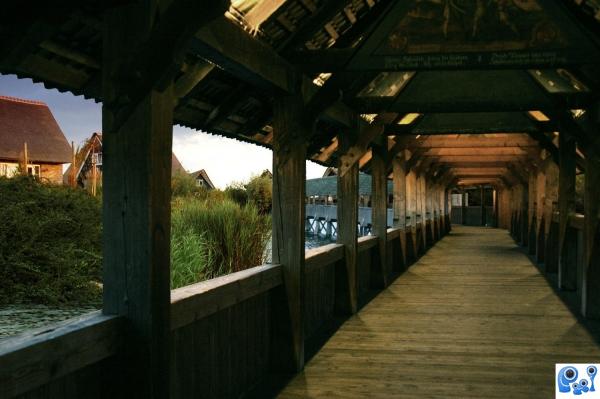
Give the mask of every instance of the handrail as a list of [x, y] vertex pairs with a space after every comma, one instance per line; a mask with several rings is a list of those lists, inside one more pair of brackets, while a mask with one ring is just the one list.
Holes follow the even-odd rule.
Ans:
[[581, 214], [574, 214], [576, 215], [571, 215], [569, 219], [569, 226], [576, 229], [580, 230], [584, 230], [585, 222], [585, 215]]
[[358, 252], [361, 252], [371, 248], [377, 245], [379, 237], [375, 236], [364, 236], [358, 238]]
[[307, 271], [312, 271], [313, 269], [322, 267], [333, 264], [338, 261], [344, 258], [344, 244], [333, 243], [305, 251], [305, 267]]
[[282, 284], [283, 279], [281, 265], [263, 265], [180, 288], [171, 291], [171, 330], [177, 329], [215, 313], [223, 309], [234, 305], [252, 297], [267, 291]]
[[84, 367], [98, 362], [116, 354], [122, 347], [122, 331], [123, 321], [121, 317], [102, 314], [100, 310], [56, 325], [27, 332], [14, 337], [3, 340], [0, 346], [0, 398], [7, 398], [12, 397], [25, 393]]
[[401, 233], [404, 229], [395, 227], [397, 228], [388, 228], [387, 231], [387, 240], [388, 242], [393, 240], [399, 237]]

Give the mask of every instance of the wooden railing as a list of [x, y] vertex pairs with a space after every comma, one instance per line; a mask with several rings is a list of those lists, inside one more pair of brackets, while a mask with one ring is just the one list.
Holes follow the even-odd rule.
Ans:
[[[171, 291], [171, 397], [239, 397], [265, 379], [270, 371], [269, 360], [273, 330], [273, 304], [275, 292], [283, 287], [283, 273], [281, 265], [263, 265]], [[99, 398], [104, 397], [118, 398], [124, 394], [117, 388], [128, 381], [122, 380], [128, 359], [122, 357], [128, 327], [124, 318], [103, 315], [98, 311], [47, 329], [34, 331], [4, 340], [0, 345], [0, 399], [19, 397]], [[334, 317], [336, 267], [343, 267], [344, 245], [331, 244], [305, 252], [305, 338], [309, 340]], [[377, 262], [379, 237], [374, 236], [358, 238], [357, 278], [359, 303], [364, 303], [374, 293], [370, 277], [373, 262]], [[405, 231], [400, 229], [389, 229], [387, 233], [388, 257], [393, 272], [397, 273], [405, 266], [402, 256]]]

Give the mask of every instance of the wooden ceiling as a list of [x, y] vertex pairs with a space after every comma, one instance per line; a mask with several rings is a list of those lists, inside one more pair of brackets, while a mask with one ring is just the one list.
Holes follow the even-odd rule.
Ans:
[[[588, 12], [591, 2], [514, 1], [504, 11], [489, 5], [479, 20], [472, 15], [461, 22], [445, 15], [437, 1], [345, 0], [241, 0], [227, 1], [221, 0], [195, 5], [209, 23], [199, 29], [180, 54], [173, 54], [168, 61], [177, 67], [175, 90], [179, 99], [174, 112], [176, 124], [269, 147], [272, 139], [272, 105], [279, 94], [301, 91], [304, 96], [308, 119], [317, 119], [308, 149], [310, 159], [330, 167], [338, 164], [336, 135], [357, 127], [362, 135], [360, 164], [367, 170], [369, 141], [381, 134], [387, 135], [392, 156], [405, 149], [426, 161], [434, 176], [453, 174], [457, 182], [486, 179], [507, 184], [517, 181], [521, 170], [538, 161], [540, 148], [551, 157], [557, 151], [554, 133], [565, 123], [554, 115], [564, 115], [567, 110], [585, 108], [598, 100], [600, 81], [598, 74], [599, 24]], [[0, 71], [43, 82], [46, 86], [101, 101], [103, 9], [124, 4], [126, 0], [87, 2], [68, 1], [31, 10], [7, 7], [0, 22]], [[168, 17], [190, 29], [199, 17], [184, 7], [169, 7]], [[149, 68], [148, 59], [140, 58], [140, 68]], [[180, 0], [169, 0], [164, 4], [179, 5]], [[406, 124], [405, 115], [416, 115]], [[425, 21], [420, 26], [415, 18]]]

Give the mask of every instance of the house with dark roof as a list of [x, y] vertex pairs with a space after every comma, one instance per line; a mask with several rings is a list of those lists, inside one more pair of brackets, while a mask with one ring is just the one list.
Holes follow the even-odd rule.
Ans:
[[[102, 150], [102, 133], [96, 132], [84, 142], [82, 146], [77, 152], [75, 159], [75, 168], [72, 164], [65, 172], [63, 178], [64, 183], [74, 185], [85, 188], [95, 195], [96, 187], [102, 185], [102, 167], [103, 163]], [[174, 153], [172, 153], [172, 176], [176, 173], [187, 173]]]
[[27, 173], [44, 181], [61, 184], [63, 180], [63, 164], [71, 162], [71, 148], [63, 133], [48, 106], [42, 102], [11, 97], [0, 96], [0, 176], [11, 177], [19, 173], [19, 165], [26, 166]]
[[214, 184], [213, 184], [204, 168], [195, 172], [190, 173], [191, 176], [195, 179], [197, 186], [202, 187], [203, 187], [210, 190], [215, 188]]

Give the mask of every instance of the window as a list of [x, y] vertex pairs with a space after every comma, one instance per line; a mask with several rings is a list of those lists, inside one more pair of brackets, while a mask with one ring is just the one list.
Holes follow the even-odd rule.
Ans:
[[0, 163], [0, 176], [12, 177], [18, 173], [18, 164], [16, 163]]
[[30, 177], [31, 176], [38, 178], [40, 177], [40, 166], [38, 165], [28, 165], [27, 168], [27, 173]]

